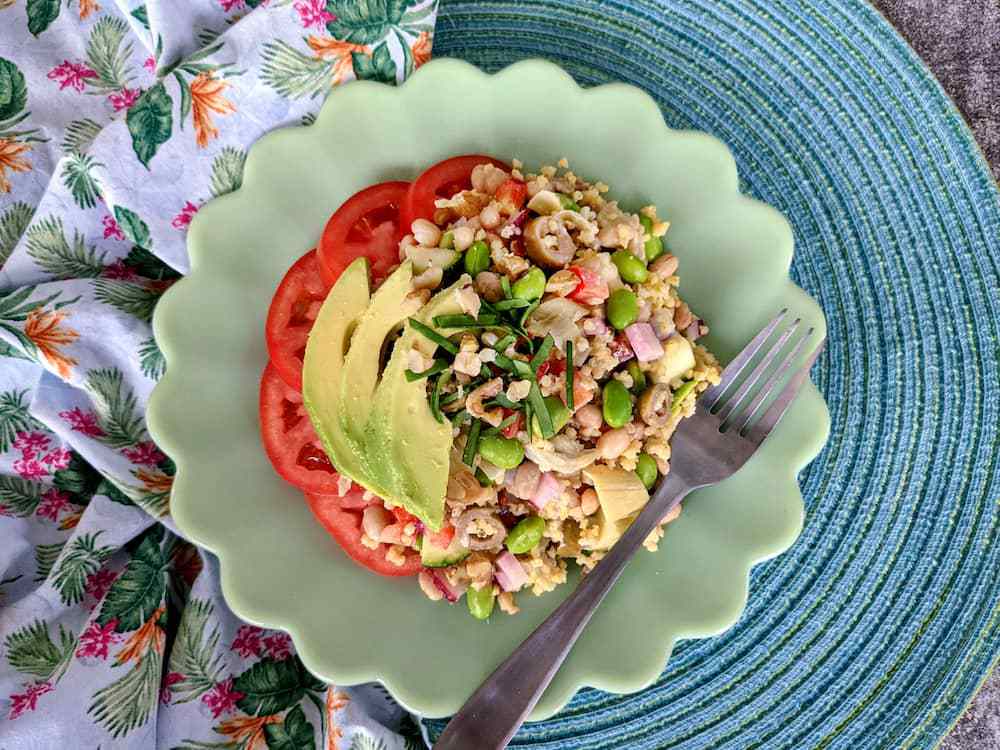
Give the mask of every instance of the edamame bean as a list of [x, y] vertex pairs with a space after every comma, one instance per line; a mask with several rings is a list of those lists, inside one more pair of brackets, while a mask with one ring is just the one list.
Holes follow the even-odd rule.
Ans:
[[578, 212], [580, 211], [580, 207], [570, 196], [563, 194], [558, 195], [560, 205], [563, 210], [570, 210]]
[[544, 520], [538, 516], [529, 516], [521, 521], [511, 529], [506, 538], [505, 544], [509, 551], [515, 554], [521, 554], [529, 552], [541, 541], [545, 526]]
[[682, 407], [684, 401], [687, 397], [694, 389], [697, 381], [692, 380], [682, 383], [674, 393], [671, 405], [671, 412], [678, 412]]
[[507, 469], [513, 469], [520, 465], [524, 457], [524, 447], [516, 438], [507, 438], [500, 436], [488, 436], [480, 439], [478, 447], [478, 453], [485, 460], [500, 468]]
[[452, 249], [454, 246], [454, 231], [448, 230], [442, 234], [441, 239], [439, 242], [439, 247], [446, 249]]
[[613, 292], [608, 299], [606, 305], [606, 314], [609, 321], [616, 330], [623, 330], [638, 320], [638, 301], [635, 293], [625, 287]]
[[489, 248], [484, 241], [478, 240], [473, 243], [465, 253], [464, 260], [465, 271], [474, 277], [481, 272], [485, 271], [489, 268], [490, 262], [490, 253]]
[[648, 454], [644, 452], [639, 455], [636, 467], [635, 472], [647, 490], [651, 490], [655, 483], [658, 475], [658, 468], [655, 460]]
[[603, 388], [603, 414], [605, 422], [612, 428], [618, 428], [623, 426], [631, 420], [633, 406], [628, 391], [620, 381], [612, 379]]
[[[565, 405], [562, 400], [555, 396], [547, 396], [543, 400], [552, 422], [555, 433], [558, 433], [568, 422], [572, 415], [570, 411]], [[535, 434], [541, 435], [541, 429], [537, 417], [532, 417], [532, 423]]]
[[632, 253], [627, 250], [619, 250], [612, 254], [611, 259], [614, 264], [617, 268], [622, 279], [628, 283], [643, 283], [648, 279], [649, 273], [644, 263]]
[[647, 263], [651, 263], [664, 252], [664, 247], [661, 238], [653, 235], [652, 230], [653, 224], [651, 219], [645, 215], [640, 215], [640, 221], [645, 231], [647, 238], [644, 243], [644, 252]]
[[631, 391], [637, 395], [642, 393], [646, 387], [646, 379], [645, 374], [635, 359], [630, 359], [627, 364], [627, 372], [632, 377], [633, 383]]
[[535, 266], [513, 284], [512, 291], [513, 297], [530, 301], [541, 298], [544, 292], [546, 284], [546, 278], [544, 272]]
[[477, 619], [484, 620], [488, 619], [492, 612], [494, 605], [493, 585], [489, 584], [480, 590], [473, 587], [469, 587], [466, 594], [467, 604], [470, 614]]

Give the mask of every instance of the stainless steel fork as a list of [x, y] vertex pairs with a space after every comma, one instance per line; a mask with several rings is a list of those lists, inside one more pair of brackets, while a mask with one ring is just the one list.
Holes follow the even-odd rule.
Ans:
[[[672, 439], [671, 469], [637, 518], [610, 551], [578, 585], [575, 591], [492, 673], [451, 720], [433, 750], [499, 750], [505, 747], [537, 702], [596, 610], [641, 544], [667, 513], [694, 489], [718, 483], [735, 473], [756, 451], [777, 424], [801, 388], [826, 339], [820, 342], [805, 362], [784, 382], [814, 332], [811, 328], [789, 348], [788, 343], [800, 328], [800, 319], [782, 328], [788, 314], [784, 309], [735, 358], [723, 372], [720, 383], [701, 394], [694, 415], [682, 421]], [[768, 399], [773, 399], [761, 416], [757, 416]], [[763, 350], [781, 327], [776, 340]], [[747, 369], [749, 373], [733, 388]]]

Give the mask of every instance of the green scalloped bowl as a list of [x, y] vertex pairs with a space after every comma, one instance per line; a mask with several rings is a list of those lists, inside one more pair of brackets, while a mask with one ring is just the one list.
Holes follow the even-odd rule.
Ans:
[[[378, 680], [406, 707], [427, 717], [453, 714], [484, 677], [572, 590], [572, 583], [545, 597], [520, 596], [521, 614], [479, 623], [464, 608], [427, 601], [413, 579], [391, 580], [369, 574], [351, 562], [313, 519], [300, 493], [273, 473], [259, 440], [257, 383], [267, 359], [263, 330], [268, 300], [287, 267], [306, 249], [315, 245], [330, 212], [357, 189], [386, 179], [411, 179], [426, 165], [451, 155], [481, 151], [538, 165], [566, 156], [578, 174], [607, 182], [625, 206], [654, 202], [672, 222], [668, 246], [680, 258], [683, 295], [712, 326], [708, 345], [726, 362], [778, 309], [787, 306], [825, 336], [825, 320], [816, 303], [787, 278], [794, 244], [790, 226], [776, 210], [740, 195], [734, 159], [722, 143], [703, 133], [670, 130], [651, 97], [628, 85], [610, 85], [584, 90], [554, 64], [527, 60], [491, 76], [457, 60], [430, 62], [398, 89], [364, 81], [334, 89], [314, 125], [270, 132], [250, 149], [242, 189], [204, 205], [189, 229], [190, 274], [166, 293], [154, 316], [155, 334], [169, 364], [150, 401], [148, 419], [155, 439], [178, 464], [171, 509], [179, 530], [220, 557], [224, 597], [237, 615], [257, 624], [289, 631], [306, 666], [318, 676], [342, 685]], [[533, 714], [537, 720], [554, 714], [583, 685], [619, 693], [637, 691], [657, 679], [676, 639], [711, 636], [735, 624], [745, 604], [750, 566], [787, 550], [800, 532], [804, 510], [795, 475], [819, 452], [828, 434], [829, 416], [823, 399], [810, 383], [756, 457], [731, 480], [690, 498], [656, 554], [640, 553], [593, 620]]]

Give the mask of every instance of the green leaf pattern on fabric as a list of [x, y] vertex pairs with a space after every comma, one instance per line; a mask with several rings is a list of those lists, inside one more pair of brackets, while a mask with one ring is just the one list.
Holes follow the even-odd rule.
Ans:
[[[59, 732], [75, 746], [117, 748], [325, 748], [335, 741], [342, 750], [369, 739], [387, 750], [409, 747], [394, 725], [401, 713], [376, 693], [331, 688], [306, 671], [286, 634], [240, 623], [222, 601], [215, 562], [174, 534], [168, 506], [176, 467], [153, 442], [143, 418], [150, 389], [168, 366], [149, 325], [158, 299], [187, 269], [186, 230], [202, 203], [241, 188], [248, 149], [256, 138], [279, 126], [312, 122], [328, 91], [356, 77], [398, 83], [428, 57], [437, 0], [334, 2], [319, 0], [216, 0], [201, 7], [195, 21], [173, 6], [119, 5], [98, 0], [0, 2], [0, 356], [0, 550], [12, 541], [19, 553], [0, 577], [0, 663], [9, 678], [0, 697], [5, 740], [18, 746], [41, 732]], [[398, 717], [383, 729], [371, 720], [355, 724], [363, 715]]]

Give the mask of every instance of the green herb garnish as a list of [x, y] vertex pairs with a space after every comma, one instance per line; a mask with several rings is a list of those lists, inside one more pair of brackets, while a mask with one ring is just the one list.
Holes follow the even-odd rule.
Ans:
[[467, 410], [463, 408], [454, 414], [450, 419], [453, 426], [460, 427], [472, 417]]
[[471, 467], [477, 454], [480, 432], [482, 428], [482, 422], [479, 420], [474, 420], [470, 428], [463, 453], [463, 463]]
[[554, 340], [551, 334], [547, 334], [530, 362], [530, 366], [533, 373], [536, 373], [543, 363], [547, 360], [552, 348], [554, 345]]
[[516, 342], [517, 336], [509, 333], [495, 343], [492, 348], [499, 353], [503, 354], [510, 346]]
[[433, 319], [434, 325], [440, 328], [479, 328], [492, 327], [496, 325], [498, 321], [497, 316], [488, 314], [482, 315], [476, 318], [466, 314], [456, 314], [454, 315], [445, 315], [437, 316]]
[[440, 397], [442, 388], [450, 381], [452, 374], [450, 370], [445, 370], [443, 374], [435, 380], [430, 399], [430, 406], [432, 415], [437, 422], [443, 424], [445, 419], [440, 409]]
[[412, 328], [453, 355], [458, 353], [459, 349], [455, 344], [435, 331], [430, 327], [414, 318], [409, 318], [409, 323]]
[[566, 368], [565, 372], [566, 384], [566, 395], [565, 402], [568, 409], [572, 412], [574, 409], [574, 364], [573, 366], [574, 350], [572, 340], [567, 340], [565, 353], [566, 359]]
[[510, 282], [506, 275], [500, 277], [500, 282], [503, 295], [506, 301], [512, 299], [512, 292]]
[[532, 368], [530, 364], [519, 360], [511, 360], [514, 374], [523, 379], [535, 380], [535, 368]]
[[426, 370], [421, 372], [416, 372], [407, 368], [404, 374], [407, 382], [414, 382], [441, 372], [449, 366], [447, 361], [440, 359], [435, 359], [433, 364]]
[[475, 476], [477, 480], [482, 487], [492, 487], [494, 483], [489, 478], [481, 468], [477, 468], [475, 472]]
[[495, 304], [495, 309], [499, 311], [504, 311], [530, 307], [532, 303], [530, 301], [522, 299], [506, 299]]
[[[530, 403], [539, 427], [542, 437], [548, 439], [554, 436], [555, 431], [551, 416], [545, 403], [537, 382], [532, 382], [528, 397]], [[530, 420], [527, 424], [531, 425]]]

